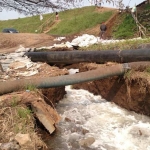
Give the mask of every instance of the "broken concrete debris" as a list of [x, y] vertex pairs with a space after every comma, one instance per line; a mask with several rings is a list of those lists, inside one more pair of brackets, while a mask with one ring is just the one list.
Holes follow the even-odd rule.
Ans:
[[[53, 108], [45, 102], [43, 98], [39, 97], [40, 96], [35, 93], [31, 92], [25, 92], [22, 96], [22, 98], [21, 99], [27, 103], [30, 103], [33, 111], [34, 111], [34, 112], [36, 116], [39, 120], [49, 132], [50, 134], [54, 132], [55, 130], [55, 124], [59, 122], [60, 121], [60, 117], [55, 109]], [[28, 97], [28, 99], [25, 98]]]
[[12, 142], [4, 143], [0, 143], [0, 150], [19, 150], [20, 148], [19, 144], [15, 141], [10, 141]]
[[[0, 80], [5, 82], [7, 80], [15, 80], [26, 77], [37, 75], [42, 68], [40, 67], [43, 65], [45, 65], [45, 63], [35, 63], [25, 56], [25, 52], [31, 51], [34, 49], [25, 48], [21, 46], [20, 48], [13, 53], [4, 54], [0, 54], [1, 71], [0, 72]], [[25, 90], [25, 93], [22, 93], [22, 98], [19, 99], [24, 99], [24, 101], [27, 101], [23, 98], [29, 96], [28, 99], [27, 97], [29, 103], [30, 103], [34, 111], [35, 115], [39, 120], [45, 127], [49, 132], [50, 134], [54, 132], [55, 130], [55, 124], [60, 121], [60, 116], [58, 115], [56, 110], [46, 103], [43, 98], [40, 98], [40, 96], [33, 96], [31, 91], [29, 90]], [[28, 141], [30, 141], [28, 135], [27, 137], [27, 141], [22, 141], [21, 139], [22, 135], [24, 140], [25, 135], [19, 134], [17, 134], [15, 140], [19, 142], [20, 145], [27, 142]], [[12, 144], [13, 143], [7, 143], [1, 146], [5, 147], [9, 147], [9, 150]], [[4, 101], [8, 99], [2, 98], [4, 96], [2, 95], [0, 99]], [[53, 68], [55, 67], [52, 67], [51, 71], [53, 71]], [[29, 99], [30, 100], [32, 101], [29, 102]], [[19, 96], [18, 94], [17, 97]], [[32, 97], [31, 99], [29, 98]]]
[[20, 147], [22, 145], [28, 144], [27, 143], [31, 142], [31, 139], [29, 134], [23, 134], [19, 133], [15, 136], [15, 140], [19, 143]]

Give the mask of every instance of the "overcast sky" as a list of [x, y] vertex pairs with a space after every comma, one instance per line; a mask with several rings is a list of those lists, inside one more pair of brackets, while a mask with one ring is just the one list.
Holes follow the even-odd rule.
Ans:
[[[16, 19], [18, 18], [27, 17], [22, 14], [16, 13], [18, 12], [13, 11], [9, 12], [11, 11], [2, 10], [4, 11], [0, 12], [0, 20]], [[128, 6], [128, 3], [130, 7], [132, 7], [136, 4], [138, 4], [144, 1], [145, 0], [123, 0], [124, 5], [127, 6]], [[86, 6], [90, 6], [91, 5], [88, 0], [83, 0], [83, 5]], [[104, 7], [113, 7], [113, 6], [107, 3], [103, 4]]]

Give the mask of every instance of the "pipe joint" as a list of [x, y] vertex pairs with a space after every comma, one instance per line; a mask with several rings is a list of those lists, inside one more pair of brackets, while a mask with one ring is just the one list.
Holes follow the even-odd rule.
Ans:
[[128, 63], [124, 63], [123, 66], [123, 68], [125, 72], [131, 69], [131, 68]]

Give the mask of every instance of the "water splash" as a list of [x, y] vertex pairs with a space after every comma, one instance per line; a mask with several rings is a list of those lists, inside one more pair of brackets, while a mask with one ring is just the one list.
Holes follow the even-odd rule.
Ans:
[[57, 107], [58, 112], [61, 114], [62, 119], [60, 123], [59, 123], [57, 127], [59, 131], [54, 140], [58, 143], [59, 141], [59, 146], [55, 144], [55, 149], [62, 150], [104, 150], [150, 150], [150, 145], [149, 147], [150, 139], [150, 118], [146, 116], [137, 114], [135, 113], [121, 108], [115, 104], [107, 101], [101, 98], [101, 96], [95, 96], [87, 91], [83, 90], [79, 90], [71, 89], [71, 86], [66, 86], [67, 93], [65, 97], [59, 103]]

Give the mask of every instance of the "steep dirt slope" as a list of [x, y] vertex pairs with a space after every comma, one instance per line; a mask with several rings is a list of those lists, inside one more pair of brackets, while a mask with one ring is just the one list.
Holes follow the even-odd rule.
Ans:
[[[108, 27], [107, 35], [110, 36], [111, 30], [113, 23], [114, 22], [116, 17], [118, 13], [118, 10], [114, 8], [102, 7], [103, 8], [96, 7], [95, 11], [96, 11], [100, 13], [113, 10], [115, 11], [115, 13], [106, 23], [106, 24]], [[94, 27], [81, 32], [80, 34], [86, 34], [84, 33], [96, 36], [99, 36], [100, 30], [100, 24], [99, 24]]]

